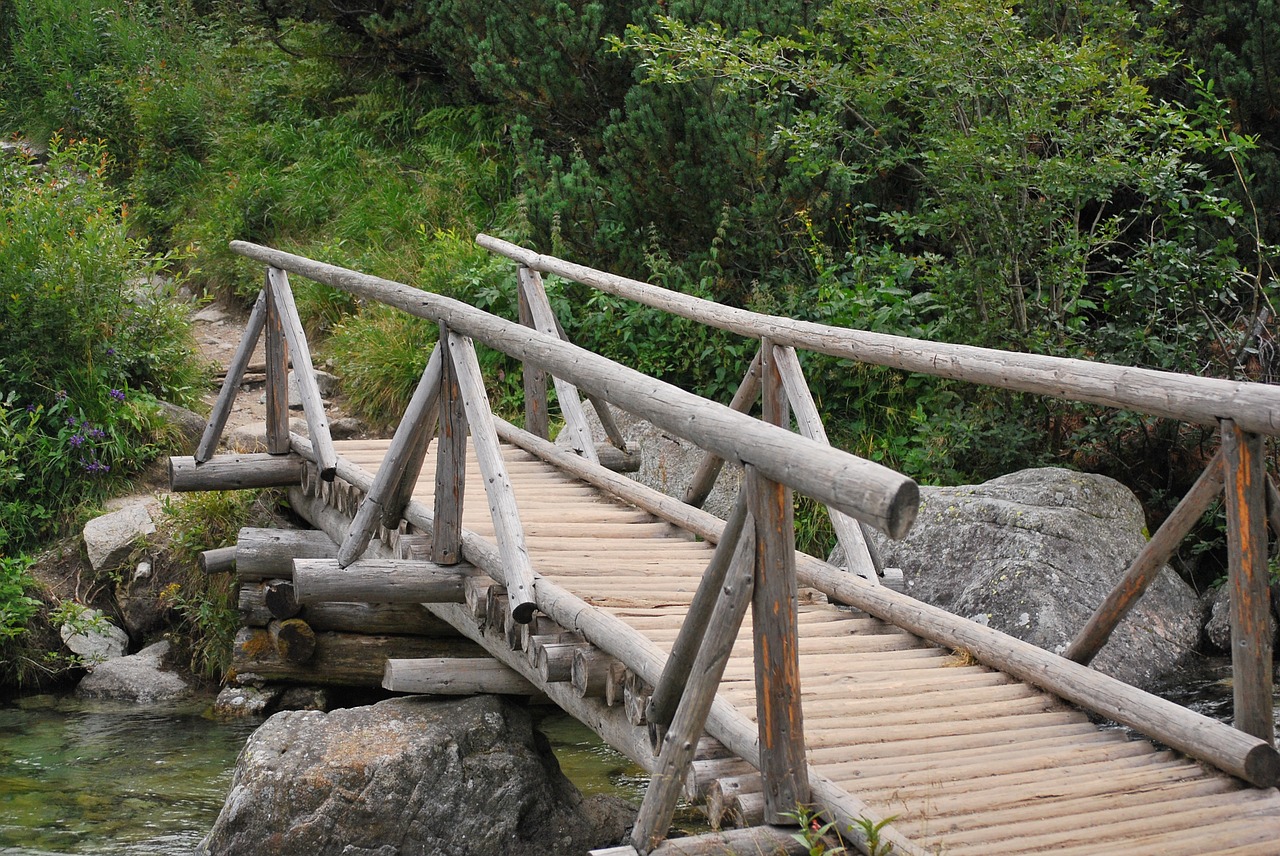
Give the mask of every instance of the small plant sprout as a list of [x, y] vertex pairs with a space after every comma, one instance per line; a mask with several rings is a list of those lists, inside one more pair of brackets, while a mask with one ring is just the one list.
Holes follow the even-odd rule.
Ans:
[[862, 837], [865, 841], [867, 856], [891, 856], [894, 851], [894, 844], [881, 839], [882, 830], [896, 819], [898, 815], [893, 815], [877, 821], [864, 817], [857, 818], [849, 827], [850, 832]]
[[797, 806], [796, 811], [786, 812], [787, 816], [794, 818], [800, 827], [800, 832], [793, 833], [792, 837], [806, 847], [809, 856], [834, 856], [845, 853], [846, 849], [833, 821], [824, 821], [816, 811], [804, 806]]

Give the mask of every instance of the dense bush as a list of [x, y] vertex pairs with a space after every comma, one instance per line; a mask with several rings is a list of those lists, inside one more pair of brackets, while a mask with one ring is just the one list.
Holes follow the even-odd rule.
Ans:
[[105, 182], [107, 155], [102, 146], [80, 143], [65, 146], [55, 137], [48, 166], [40, 167], [13, 158], [0, 165], [0, 336], [0, 551], [14, 551], [49, 533], [60, 515], [102, 495], [111, 479], [135, 470], [156, 453], [155, 438], [162, 425], [155, 397], [189, 404], [203, 376], [192, 358], [184, 313], [170, 298], [171, 285], [157, 277], [162, 262], [129, 238], [117, 197]]

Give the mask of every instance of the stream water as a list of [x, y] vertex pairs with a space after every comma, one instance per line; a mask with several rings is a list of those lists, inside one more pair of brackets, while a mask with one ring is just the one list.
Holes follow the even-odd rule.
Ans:
[[[0, 702], [0, 856], [56, 856], [60, 854], [109, 854], [113, 856], [188, 856], [214, 822], [228, 790], [236, 757], [259, 721], [219, 722], [204, 717], [205, 703], [143, 711], [134, 706], [43, 696]], [[538, 725], [549, 738], [566, 775], [586, 794], [613, 793], [639, 804], [646, 782], [641, 770], [567, 715], [552, 711]], [[1231, 708], [1230, 663], [1208, 660], [1163, 694], [1206, 715], [1229, 721]], [[696, 824], [689, 816], [677, 826]]]
[[[142, 711], [136, 706], [40, 695], [0, 703], [0, 856], [53, 856], [57, 854], [109, 854], [113, 856], [188, 856], [214, 823], [228, 791], [236, 758], [260, 720], [220, 722], [204, 717], [207, 702]], [[641, 770], [570, 717], [556, 711], [540, 721], [567, 776], [586, 794], [613, 793], [638, 803], [646, 783]]]

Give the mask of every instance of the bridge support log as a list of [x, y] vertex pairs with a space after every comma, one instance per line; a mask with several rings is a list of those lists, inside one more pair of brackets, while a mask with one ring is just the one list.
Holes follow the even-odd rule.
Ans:
[[[325, 602], [307, 604], [299, 615], [317, 632], [331, 631], [385, 635], [414, 635], [439, 638], [459, 637], [457, 630], [432, 614], [420, 604], [376, 604], [353, 602]], [[253, 627], [266, 627], [275, 617], [266, 604], [265, 586], [250, 583], [241, 585], [238, 600], [243, 625]]]
[[234, 545], [228, 547], [212, 549], [201, 552], [197, 559], [198, 567], [202, 574], [233, 573], [236, 569], [236, 555], [237, 549]]
[[[717, 832], [668, 840], [650, 852], [648, 856], [759, 856], [764, 853], [773, 856], [806, 856], [811, 852], [808, 846], [796, 840], [793, 827], [754, 826], [755, 827]], [[632, 846], [621, 846], [591, 851], [589, 856], [638, 856], [638, 851]]]
[[171, 456], [169, 460], [169, 490], [176, 492], [252, 489], [275, 487], [289, 487], [301, 484], [304, 460], [296, 455], [274, 455], [264, 453], [216, 455], [201, 464], [192, 456]]
[[1270, 599], [1266, 521], [1266, 474], [1263, 443], [1260, 435], [1243, 431], [1230, 420], [1223, 420], [1221, 429], [1226, 481], [1227, 532], [1229, 567], [1231, 637], [1235, 724], [1237, 728], [1274, 746], [1272, 642], [1270, 628]]
[[1177, 550], [1179, 544], [1222, 490], [1224, 482], [1222, 455], [1220, 450], [1212, 459], [1190, 490], [1142, 549], [1122, 578], [1099, 606], [1069, 646], [1064, 657], [1087, 666], [1106, 643], [1115, 628]]
[[300, 603], [331, 601], [358, 601], [376, 603], [465, 603], [464, 578], [476, 571], [470, 564], [441, 565], [436, 563], [406, 560], [374, 559], [359, 560], [342, 569], [337, 559], [295, 559], [293, 581], [297, 598]]
[[395, 692], [418, 693], [437, 695], [459, 695], [490, 694], [544, 697], [543, 693], [523, 676], [499, 661], [491, 659], [437, 657], [414, 659], [387, 659], [381, 687]]
[[325, 532], [317, 530], [293, 530], [246, 527], [239, 531], [236, 552], [236, 573], [240, 581], [258, 581], [276, 578], [291, 579], [293, 574], [293, 562], [295, 558], [331, 558], [336, 556], [338, 547]]
[[380, 687], [387, 658], [417, 659], [431, 657], [488, 657], [487, 653], [473, 642], [463, 639], [445, 639], [409, 636], [373, 635], [328, 632], [316, 633], [314, 653], [306, 663], [296, 663], [289, 660], [276, 649], [275, 641], [267, 629], [245, 627], [238, 631], [233, 649], [233, 667], [238, 675], [253, 674], [265, 680], [345, 686]]
[[282, 621], [274, 620], [269, 623], [267, 628], [277, 655], [290, 663], [303, 664], [309, 661], [315, 652], [316, 644], [316, 634], [306, 622], [297, 618], [290, 618]]

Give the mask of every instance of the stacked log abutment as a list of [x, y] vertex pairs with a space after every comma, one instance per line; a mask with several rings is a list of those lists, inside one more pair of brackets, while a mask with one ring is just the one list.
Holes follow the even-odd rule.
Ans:
[[[240, 531], [233, 561], [239, 585], [238, 602], [242, 620], [233, 645], [233, 672], [237, 683], [286, 683], [375, 689], [382, 686], [386, 660], [433, 658], [470, 659], [486, 657], [486, 652], [417, 602], [349, 600], [321, 600], [300, 598], [295, 578], [295, 561], [311, 567], [335, 564], [338, 546], [321, 530], [270, 529], [247, 527]], [[437, 585], [461, 598], [462, 586]], [[393, 530], [388, 535], [411, 544], [412, 537]]]

